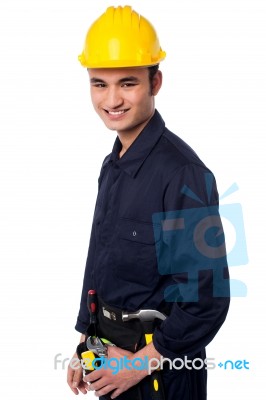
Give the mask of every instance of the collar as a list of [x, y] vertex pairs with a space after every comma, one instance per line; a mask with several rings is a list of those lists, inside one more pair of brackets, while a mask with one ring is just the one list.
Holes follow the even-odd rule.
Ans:
[[153, 116], [145, 127], [125, 153], [119, 160], [118, 155], [121, 149], [121, 143], [118, 137], [116, 138], [111, 155], [111, 159], [117, 163], [115, 164], [122, 169], [133, 178], [135, 177], [144, 162], [163, 133], [165, 127], [165, 123], [161, 116], [156, 109]]

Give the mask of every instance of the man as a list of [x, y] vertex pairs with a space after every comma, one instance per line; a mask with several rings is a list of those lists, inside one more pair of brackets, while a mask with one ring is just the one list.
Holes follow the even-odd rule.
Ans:
[[[206, 400], [206, 382], [205, 347], [213, 338], [225, 320], [229, 304], [229, 295], [226, 262], [223, 247], [219, 242], [220, 234], [207, 235], [210, 220], [221, 229], [217, 212], [218, 198], [213, 176], [191, 148], [166, 128], [163, 120], [155, 107], [154, 99], [162, 86], [162, 73], [158, 68], [159, 64], [165, 57], [154, 29], [148, 21], [129, 7], [110, 7], [89, 29], [80, 61], [88, 70], [91, 88], [91, 99], [95, 110], [108, 128], [117, 132], [117, 137], [111, 154], [104, 159], [99, 179], [99, 187], [84, 278], [80, 309], [76, 329], [82, 333], [81, 342], [85, 340], [86, 334], [94, 334], [89, 326], [90, 318], [87, 306], [87, 294], [89, 289], [95, 289], [98, 296], [97, 333], [117, 345], [108, 347], [108, 359], [119, 360], [125, 356], [135, 368], [121, 367], [119, 373], [113, 374], [111, 368], [98, 369], [83, 377], [81, 369], [68, 368], [68, 383], [75, 394], [92, 390], [101, 398], [138, 399], [164, 398], [170, 400]], [[154, 320], [152, 340], [145, 341], [145, 328], [140, 320], [122, 321], [122, 311], [129, 313], [148, 309], [160, 311], [166, 318]], [[147, 368], [138, 368], [141, 360], [147, 360], [153, 368], [162, 357], [170, 360], [161, 365], [160, 378], [154, 388], [149, 384], [156, 371], [150, 376]], [[201, 265], [195, 254], [195, 247], [205, 253], [206, 265]], [[178, 359], [182, 368], [170, 368], [168, 363]], [[205, 222], [199, 223], [194, 233], [193, 223], [201, 219]], [[206, 234], [211, 243], [206, 247], [205, 239]], [[211, 252], [216, 248], [220, 249], [221, 254]], [[206, 256], [206, 248], [213, 254]], [[184, 360], [190, 360], [183, 368]], [[160, 393], [162, 382], [164, 394]]]

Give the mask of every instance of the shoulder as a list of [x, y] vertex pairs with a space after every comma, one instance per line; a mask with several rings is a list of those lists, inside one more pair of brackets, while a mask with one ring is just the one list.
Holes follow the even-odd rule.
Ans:
[[178, 198], [182, 199], [183, 207], [185, 203], [187, 207], [198, 207], [199, 205], [214, 204], [218, 204], [218, 195], [215, 178], [212, 172], [204, 163], [193, 149], [183, 140], [172, 132], [165, 128], [158, 147], [160, 149], [162, 156], [163, 173], [166, 178], [165, 181], [167, 183], [165, 195], [166, 203], [169, 209], [174, 209], [176, 200]]
[[104, 159], [102, 163], [101, 170], [101, 171], [105, 169], [105, 168], [111, 160], [112, 153], [111, 153], [107, 155]]
[[154, 155], [156, 162], [158, 168], [170, 179], [174, 176], [181, 174], [186, 171], [187, 173], [191, 172], [193, 174], [198, 171], [204, 172], [211, 172], [197, 154], [185, 141], [175, 134], [166, 128], [165, 127], [163, 133], [154, 150]]
[[194, 149], [191, 148], [185, 141], [175, 134], [166, 128], [165, 128], [164, 132], [162, 136], [162, 145], [165, 151], [165, 156], [176, 161], [177, 164], [180, 164], [180, 166], [184, 166], [188, 164], [193, 164], [201, 166], [206, 167], [203, 162], [197, 154]]

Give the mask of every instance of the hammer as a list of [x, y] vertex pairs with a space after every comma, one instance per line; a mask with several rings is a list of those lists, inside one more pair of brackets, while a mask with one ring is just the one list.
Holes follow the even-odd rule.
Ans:
[[156, 310], [148, 309], [142, 309], [144, 310], [139, 310], [135, 312], [129, 313], [125, 311], [122, 312], [122, 319], [124, 322], [128, 321], [132, 319], [139, 319], [139, 320], [147, 322], [154, 321], [154, 319], [159, 318], [157, 319], [165, 320], [166, 318], [166, 316], [162, 313]]
[[[160, 312], [156, 310], [148, 309], [142, 309], [135, 312], [129, 313], [125, 311], [122, 311], [122, 321], [126, 322], [135, 319], [139, 319], [142, 324], [144, 329], [145, 337], [146, 344], [148, 344], [152, 341], [153, 331], [153, 323], [156, 318], [161, 320], [165, 320], [166, 316]], [[157, 370], [152, 373], [151, 378], [151, 396], [153, 400], [164, 400], [165, 398], [162, 379], [161, 375], [159, 370]]]

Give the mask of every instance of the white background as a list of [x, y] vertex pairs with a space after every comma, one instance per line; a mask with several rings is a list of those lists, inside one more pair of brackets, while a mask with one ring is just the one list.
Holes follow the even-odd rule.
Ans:
[[[73, 399], [74, 395], [65, 384], [66, 369], [54, 369], [54, 355], [62, 352], [62, 358], [71, 357], [80, 336], [74, 329], [78, 308], [100, 166], [105, 155], [110, 152], [116, 134], [107, 130], [95, 114], [90, 103], [87, 71], [80, 67], [76, 57], [81, 51], [88, 26], [112, 3], [108, 1], [62, 0], [0, 0], [0, 180], [1, 310], [1, 389], [1, 399]], [[160, 65], [164, 75], [164, 85], [157, 99], [157, 106], [169, 128], [190, 144], [215, 174], [220, 195], [235, 181], [240, 189], [221, 203], [240, 202], [243, 209], [249, 257], [248, 265], [231, 268], [232, 277], [246, 282], [249, 295], [245, 298], [233, 298], [228, 319], [208, 349], [208, 355], [217, 361], [245, 359], [250, 362], [250, 370], [225, 370], [217, 368], [209, 373], [209, 400], [254, 398], [255, 390], [263, 399], [264, 377], [263, 362], [265, 329], [261, 323], [265, 319], [264, 302], [265, 262], [263, 224], [265, 213], [264, 167], [265, 101], [265, 77], [266, 63], [265, 44], [266, 26], [265, 22], [266, 6], [264, 0], [132, 0], [130, 5], [154, 23], [168, 58]], [[112, 5], [128, 4], [123, 1]]]

